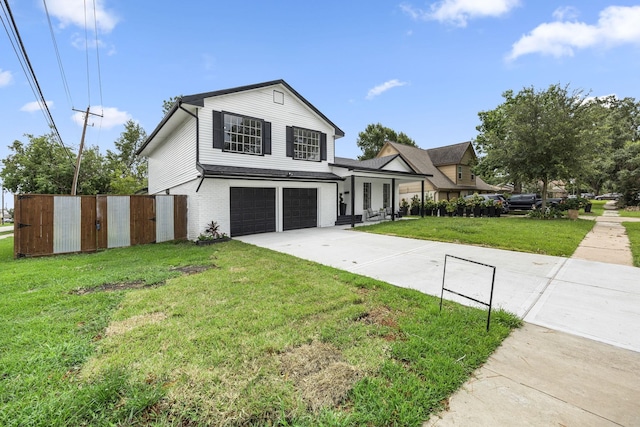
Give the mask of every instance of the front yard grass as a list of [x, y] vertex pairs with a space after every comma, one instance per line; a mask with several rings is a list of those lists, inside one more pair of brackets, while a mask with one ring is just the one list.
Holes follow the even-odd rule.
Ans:
[[420, 426], [481, 365], [520, 320], [504, 311], [493, 314], [490, 332], [485, 331], [486, 312], [448, 302], [440, 314], [437, 298], [236, 241], [204, 247], [186, 243], [170, 243], [115, 249], [91, 254], [12, 260], [13, 238], [0, 240], [0, 426], [96, 425], [387, 425]]
[[570, 220], [566, 219], [550, 220], [542, 220], [518, 217], [484, 218], [449, 217], [425, 217], [426, 218], [381, 223], [355, 228], [360, 231], [437, 241], [477, 245], [516, 251], [568, 257], [572, 255], [579, 244], [594, 225], [594, 220]]
[[624, 209], [619, 209], [618, 211], [620, 216], [623, 217], [629, 217], [636, 218], [640, 218], [640, 211], [628, 211]]
[[624, 222], [621, 224], [625, 227], [630, 243], [634, 266], [640, 267], [640, 222]]

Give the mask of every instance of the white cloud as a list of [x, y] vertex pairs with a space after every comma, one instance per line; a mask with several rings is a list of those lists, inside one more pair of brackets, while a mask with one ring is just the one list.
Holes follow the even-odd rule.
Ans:
[[[92, 115], [89, 118], [89, 123], [95, 123], [104, 129], [110, 129], [117, 126], [123, 125], [132, 118], [130, 114], [125, 111], [120, 111], [116, 108], [112, 107], [103, 107], [98, 105], [98, 106], [90, 106], [90, 112], [94, 114], [99, 114], [103, 117]], [[83, 126], [84, 120], [84, 112], [77, 112], [72, 115], [73, 121], [80, 126]]]
[[[33, 112], [42, 110], [41, 104], [37, 101], [33, 101], [33, 102], [28, 103], [21, 107], [19, 111], [29, 112]], [[49, 107], [49, 109], [53, 108], [53, 101], [45, 101], [47, 106]]]
[[465, 27], [469, 19], [488, 17], [496, 17], [504, 15], [520, 4], [520, 0], [443, 0], [430, 5], [429, 11], [416, 8], [407, 3], [401, 3], [400, 8], [413, 19], [420, 20], [434, 20], [445, 23], [449, 23], [461, 27]]
[[8, 71], [2, 71], [4, 70], [0, 69], [0, 87], [2, 87], [7, 86], [13, 82], [13, 76], [11, 72], [7, 70]]
[[[576, 49], [583, 49], [591, 47], [611, 47], [623, 44], [640, 44], [640, 6], [625, 7], [621, 6], [610, 6], [601, 11], [598, 21], [594, 26], [581, 22], [574, 22], [560, 21], [541, 24], [528, 34], [521, 37], [517, 42], [512, 45], [512, 50], [506, 59], [514, 60], [520, 56], [535, 53], [557, 57], [566, 56], [573, 56]], [[565, 13], [556, 11], [553, 17], [564, 17]]]
[[393, 79], [388, 81], [369, 90], [366, 99], [370, 100], [379, 95], [395, 87], [403, 86], [407, 84], [406, 82], [402, 82], [396, 79]]
[[558, 21], [569, 20], [574, 20], [578, 18], [579, 12], [577, 9], [571, 6], [562, 7], [558, 8], [554, 11], [552, 15], [554, 19]]
[[[104, 5], [105, 0], [95, 0], [92, 2], [87, 2], [83, 0], [47, 0], [47, 8], [50, 14], [54, 16], [59, 20], [62, 27], [73, 25], [83, 28], [85, 27], [85, 22], [89, 23], [91, 29], [96, 22], [97, 26], [100, 31], [108, 33], [114, 28], [118, 21], [118, 17], [112, 12], [107, 10]], [[86, 20], [85, 19], [85, 5], [86, 7]], [[95, 16], [94, 13], [94, 4], [95, 6]]]

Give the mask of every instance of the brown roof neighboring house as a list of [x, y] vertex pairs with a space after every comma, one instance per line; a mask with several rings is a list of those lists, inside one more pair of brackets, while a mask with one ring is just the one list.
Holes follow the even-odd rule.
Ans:
[[[494, 187], [486, 183], [479, 177], [473, 175], [471, 168], [476, 155], [471, 142], [466, 142], [429, 149], [423, 149], [393, 142], [386, 142], [377, 157], [383, 157], [396, 154], [401, 156], [417, 173], [434, 175], [425, 179], [428, 189], [437, 193], [454, 193], [453, 197], [461, 196], [475, 192], [482, 192], [495, 191]], [[412, 186], [407, 184], [407, 188]]]

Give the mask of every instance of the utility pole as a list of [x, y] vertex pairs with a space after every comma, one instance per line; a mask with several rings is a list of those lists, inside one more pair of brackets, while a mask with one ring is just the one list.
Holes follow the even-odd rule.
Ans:
[[[94, 113], [90, 113], [90, 106], [88, 106], [85, 112], [84, 122], [82, 135], [77, 158], [73, 182], [72, 184], [71, 195], [75, 196], [77, 193], [77, 186], [82, 155], [88, 119], [90, 114], [101, 117], [103, 116]], [[81, 110], [77, 110], [73, 109], [73, 111], [81, 112]]]

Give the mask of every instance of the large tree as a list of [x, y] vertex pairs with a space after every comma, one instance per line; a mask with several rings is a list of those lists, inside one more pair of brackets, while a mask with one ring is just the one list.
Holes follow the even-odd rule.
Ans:
[[110, 187], [110, 192], [114, 194], [132, 194], [147, 187], [147, 160], [136, 155], [137, 151], [145, 141], [147, 137], [145, 130], [137, 123], [132, 120], [128, 120], [125, 124], [125, 129], [114, 143], [116, 151], [107, 150], [106, 156], [108, 168], [111, 174]]
[[369, 124], [366, 129], [358, 134], [358, 139], [356, 142], [359, 148], [363, 151], [362, 155], [357, 158], [360, 160], [365, 160], [375, 158], [378, 154], [386, 142], [390, 141], [411, 146], [417, 147], [415, 141], [402, 132], [398, 133], [391, 129], [383, 126], [382, 124], [379, 123], [375, 124]]
[[504, 102], [494, 110], [479, 112], [481, 123], [477, 128], [479, 134], [475, 141], [476, 150], [481, 154], [480, 163], [486, 162], [493, 167], [509, 175], [513, 181], [542, 182], [542, 207], [546, 207], [546, 198], [549, 181], [562, 180], [569, 181], [580, 174], [596, 148], [597, 133], [594, 129], [590, 107], [586, 97], [581, 90], [570, 90], [568, 86], [551, 85], [545, 90], [537, 91], [532, 87], [525, 88], [515, 95], [512, 90], [503, 93]]

